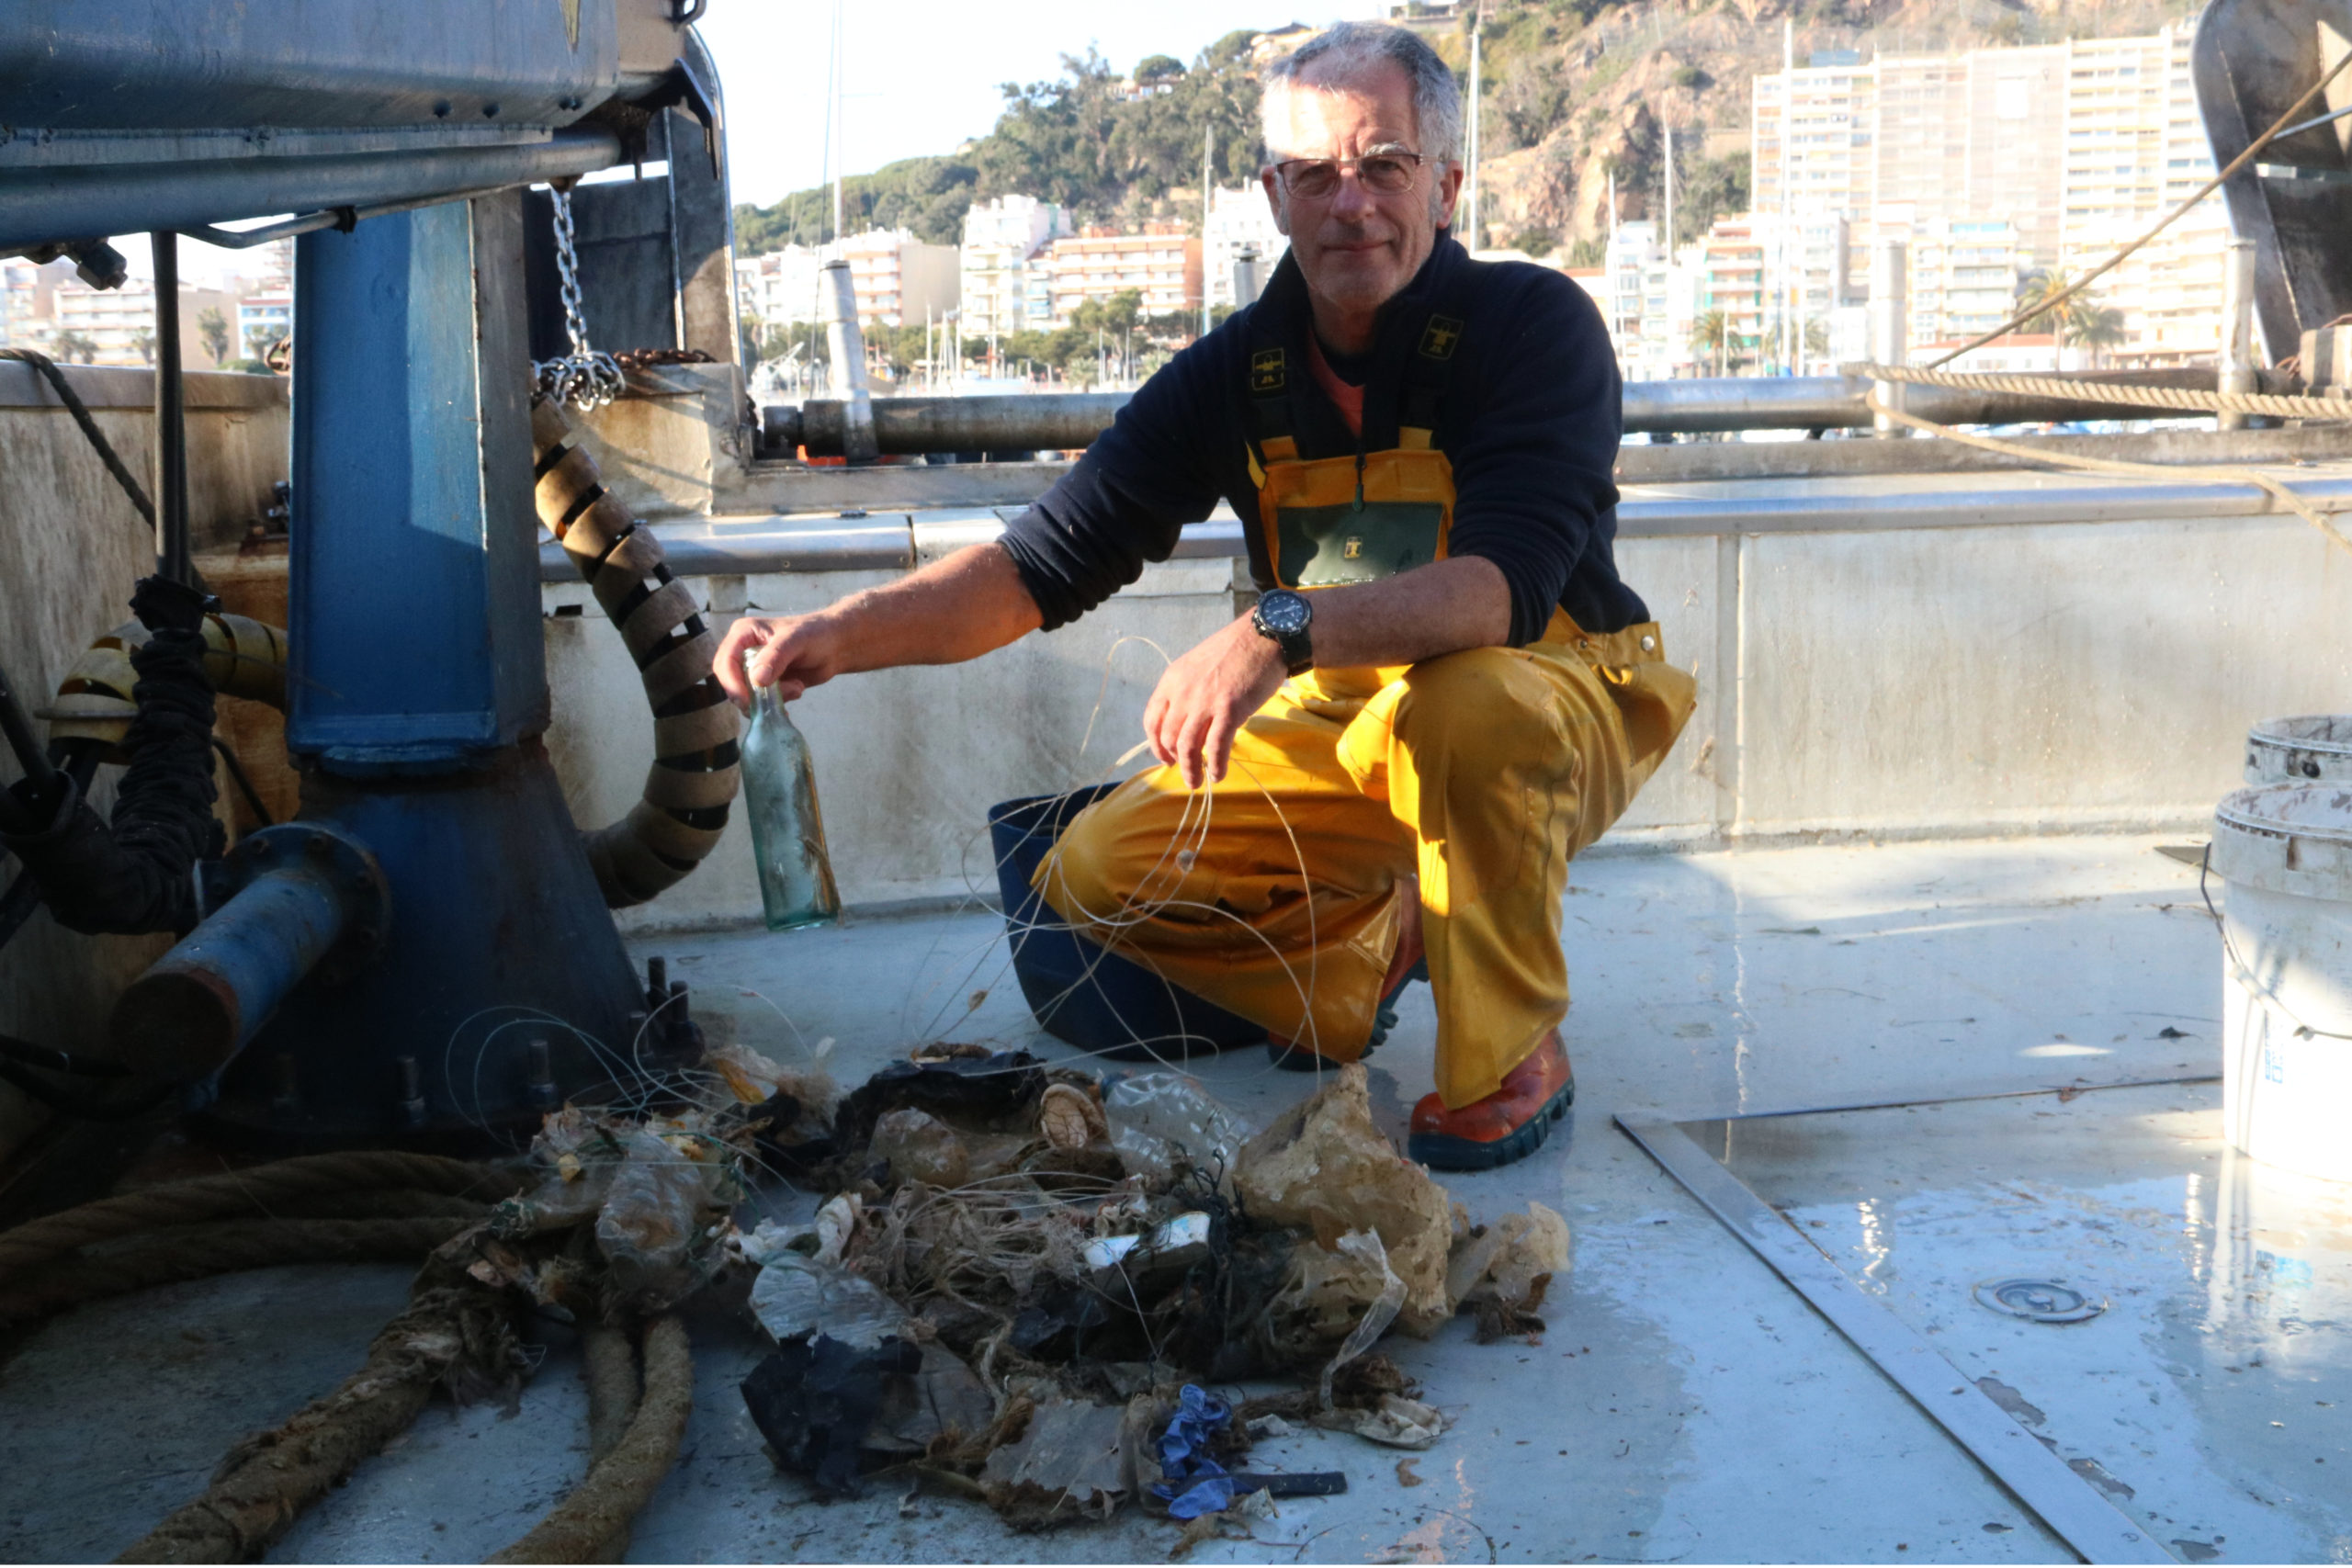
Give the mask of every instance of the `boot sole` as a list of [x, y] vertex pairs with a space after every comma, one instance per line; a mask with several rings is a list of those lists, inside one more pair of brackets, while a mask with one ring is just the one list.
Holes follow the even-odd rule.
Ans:
[[1575, 1100], [1575, 1082], [1572, 1075], [1563, 1088], [1526, 1122], [1504, 1137], [1491, 1142], [1480, 1142], [1442, 1134], [1415, 1132], [1408, 1136], [1408, 1156], [1431, 1169], [1452, 1171], [1474, 1171], [1489, 1169], [1513, 1163], [1535, 1152], [1546, 1141], [1553, 1124], [1563, 1118]]

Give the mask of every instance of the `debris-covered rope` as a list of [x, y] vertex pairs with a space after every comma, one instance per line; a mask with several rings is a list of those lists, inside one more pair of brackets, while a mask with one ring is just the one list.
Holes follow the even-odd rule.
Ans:
[[1855, 367], [1855, 373], [1875, 380], [2127, 406], [2160, 412], [2233, 412], [2280, 418], [2352, 421], [2352, 400], [2298, 395], [2207, 391], [2202, 389], [2085, 380], [2064, 376], [2000, 372], [1950, 372], [1934, 369], [1870, 364]]
[[436, 1156], [389, 1151], [364, 1151], [297, 1157], [216, 1176], [167, 1184], [92, 1202], [38, 1220], [0, 1235], [0, 1276], [10, 1276], [94, 1243], [168, 1226], [268, 1214], [277, 1207], [330, 1193], [400, 1190], [492, 1201], [514, 1192], [521, 1183], [519, 1176], [493, 1167]]
[[509, 1293], [479, 1284], [455, 1269], [428, 1268], [405, 1311], [378, 1334], [359, 1371], [276, 1428], [249, 1438], [230, 1451], [204, 1495], [172, 1514], [116, 1561], [127, 1562], [229, 1562], [250, 1560], [283, 1532], [303, 1509], [411, 1425], [442, 1382], [487, 1387], [510, 1375], [514, 1354], [514, 1305]]
[[673, 1464], [692, 1407], [693, 1367], [687, 1333], [676, 1317], [664, 1315], [648, 1325], [643, 1341], [644, 1395], [622, 1438], [607, 1456], [594, 1464], [582, 1483], [525, 1537], [487, 1561], [495, 1563], [573, 1563], [608, 1561], [605, 1545], [622, 1533], [651, 1497]]
[[119, 1251], [80, 1256], [11, 1273], [0, 1287], [0, 1325], [29, 1321], [83, 1303], [162, 1285], [278, 1265], [382, 1261], [415, 1263], [468, 1225], [483, 1211], [472, 1204], [470, 1213], [435, 1217], [241, 1220], [174, 1227], [143, 1236]]
[[2324, 511], [2287, 484], [2255, 468], [2232, 467], [2188, 467], [2143, 463], [2075, 455], [2045, 447], [2032, 447], [1958, 430], [1894, 409], [1871, 393], [1866, 400], [1870, 410], [1922, 433], [1984, 449], [2027, 458], [2053, 467], [2171, 479], [2192, 478], [2248, 486], [2265, 491], [2285, 508], [2312, 525], [2335, 547], [2352, 554], [2352, 541]]

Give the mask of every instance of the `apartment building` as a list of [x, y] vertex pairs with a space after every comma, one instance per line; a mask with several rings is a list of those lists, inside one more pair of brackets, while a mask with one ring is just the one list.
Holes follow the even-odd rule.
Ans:
[[[1757, 213], [1840, 212], [1853, 225], [1850, 268], [1875, 238], [1893, 233], [1942, 246], [1956, 225], [2002, 221], [2014, 231], [2017, 267], [2087, 267], [2138, 233], [2212, 173], [2188, 68], [2189, 28], [2177, 24], [2152, 35], [1926, 56], [1883, 56], [1864, 64], [1819, 63], [1757, 78], [1752, 123]], [[2218, 347], [2221, 253], [2227, 220], [2216, 197], [2101, 284], [2102, 292], [2126, 313], [2126, 342], [2115, 357], [2152, 365], [2209, 355]], [[1860, 296], [1864, 278], [1852, 275], [1848, 299]]]
[[264, 358], [271, 345], [292, 333], [292, 294], [289, 287], [280, 286], [261, 289], [240, 297], [236, 302], [231, 351], [233, 357]]
[[1201, 309], [1204, 261], [1202, 240], [1184, 233], [1182, 224], [1157, 224], [1141, 233], [1121, 233], [1093, 229], [1055, 242], [1044, 257], [1044, 269], [1050, 279], [1050, 324], [1068, 326], [1073, 312], [1086, 300], [1107, 300], [1128, 289], [1138, 292], [1145, 316]]
[[820, 290], [824, 253], [820, 247], [795, 244], [755, 256], [739, 257], [736, 263], [740, 313], [747, 320], [756, 320], [765, 328], [821, 320]]
[[[960, 317], [967, 339], [991, 338], [1044, 324], [1045, 315], [1032, 315], [1032, 273], [1040, 251], [1071, 229], [1060, 206], [1019, 194], [975, 204], [967, 213], [963, 229], [960, 268]], [[1050, 287], [1038, 292], [1050, 306]]]
[[[70, 276], [55, 284], [50, 319], [31, 333], [46, 340], [31, 344], [58, 357], [114, 366], [152, 366], [157, 303], [153, 278], [133, 277], [116, 289], [97, 290]], [[217, 311], [225, 324], [235, 318], [237, 295], [228, 290], [183, 283], [177, 292], [182, 365], [190, 370], [220, 368], [225, 359], [214, 355], [202, 328], [207, 312]], [[232, 335], [226, 361], [245, 356]]]
[[1958, 221], [1939, 219], [1913, 224], [1909, 261], [1909, 341], [1916, 344], [1962, 342], [1999, 326], [2015, 312], [2018, 287], [2030, 255], [2018, 227], [2006, 220]]
[[1767, 227], [1749, 214], [1736, 218], [1717, 218], [1701, 244], [1700, 314], [1721, 312], [1724, 322], [1724, 364], [1752, 356], [1761, 348], [1769, 321], [1766, 275]]
[[960, 265], [958, 247], [919, 243], [908, 230], [873, 230], [841, 240], [837, 253], [849, 263], [861, 322], [893, 326], [943, 317], [959, 305]]

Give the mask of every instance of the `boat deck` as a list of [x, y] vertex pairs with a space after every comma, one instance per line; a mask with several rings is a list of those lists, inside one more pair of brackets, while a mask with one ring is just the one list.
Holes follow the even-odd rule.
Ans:
[[[2157, 852], [2157, 839], [2112, 837], [1616, 856], [1579, 863], [1566, 901], [1578, 1103], [1552, 1142], [1522, 1165], [1446, 1182], [1480, 1216], [1542, 1200], [1573, 1226], [1574, 1275], [1553, 1292], [1542, 1341], [1476, 1345], [1467, 1320], [1387, 1346], [1455, 1426], [1418, 1457], [1316, 1431], [1261, 1446], [1261, 1467], [1346, 1471], [1345, 1495], [1284, 1503], [1249, 1540], [1204, 1543], [1193, 1561], [2058, 1561], [2069, 1546], [1643, 1150], [1612, 1119], [1676, 1121], [1861, 1290], [1879, 1329], [1915, 1335], [1948, 1363], [1955, 1398], [1987, 1398], [2071, 1467], [2086, 1507], [2179, 1561], [2346, 1561], [2352, 1553], [2352, 1193], [2256, 1167], [2219, 1145], [2219, 954], [2192, 867]], [[80, 1309], [33, 1334], [0, 1372], [0, 1549], [12, 1561], [107, 1559], [197, 1490], [228, 1445], [333, 1386], [403, 1297], [405, 1270], [376, 1267], [272, 1269]], [[861, 1500], [829, 1504], [769, 1463], [735, 1387], [764, 1350], [757, 1330], [707, 1311], [695, 1318], [697, 1404], [679, 1465], [635, 1530], [633, 1560], [1159, 1561], [1176, 1531], [1131, 1509], [1114, 1524], [1017, 1537], [978, 1504], [876, 1478]], [[1069, 1053], [1035, 1033], [1007, 971], [1001, 920], [978, 908], [806, 932], [672, 935], [646, 942], [748, 1040], [786, 1061], [823, 1038], [848, 1083], [914, 1043], [949, 1037]], [[583, 1472], [585, 1397], [566, 1333], [554, 1325], [517, 1415], [442, 1404], [298, 1523], [272, 1555], [285, 1561], [477, 1561], [515, 1538]], [[1371, 1059], [1374, 1105], [1394, 1132], [1430, 1079], [1434, 1015], [1416, 987], [1396, 1036]], [[2064, 1280], [2108, 1305], [2086, 1323], [2030, 1323], [1979, 1304], [1976, 1285], [2014, 1277]], [[1261, 1122], [1310, 1085], [1243, 1053], [1197, 1073], [1236, 1111]], [[1730, 1120], [1870, 1101], [1887, 1108]], [[2039, 1089], [2068, 1091], [1945, 1103], [1960, 1096]]]

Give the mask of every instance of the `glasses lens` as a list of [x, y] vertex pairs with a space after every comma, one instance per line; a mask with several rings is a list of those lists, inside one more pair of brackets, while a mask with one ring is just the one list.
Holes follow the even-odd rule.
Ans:
[[1310, 197], [1319, 197], [1329, 195], [1337, 186], [1340, 177], [1337, 164], [1328, 160], [1307, 161], [1293, 161], [1287, 167], [1290, 186], [1295, 194]]
[[1361, 176], [1367, 186], [1377, 191], [1391, 193], [1402, 191], [1411, 185], [1413, 172], [1412, 165], [1402, 158], [1374, 154], [1360, 161]]

